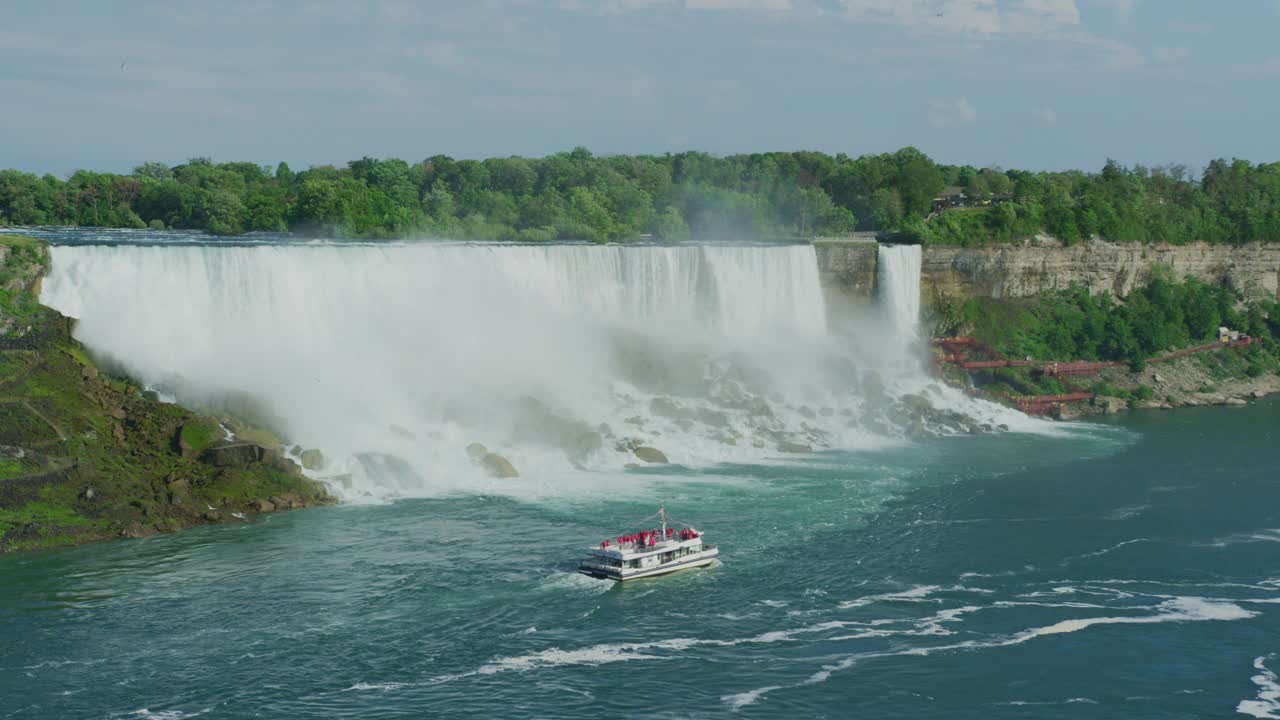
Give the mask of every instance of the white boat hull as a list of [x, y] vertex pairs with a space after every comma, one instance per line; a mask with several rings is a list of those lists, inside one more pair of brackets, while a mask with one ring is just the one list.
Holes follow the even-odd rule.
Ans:
[[648, 568], [627, 569], [603, 568], [596, 566], [579, 566], [579, 572], [593, 577], [623, 581], [656, 577], [684, 570], [704, 567], [711, 564], [719, 555], [719, 548], [711, 548], [704, 552], [672, 562]]

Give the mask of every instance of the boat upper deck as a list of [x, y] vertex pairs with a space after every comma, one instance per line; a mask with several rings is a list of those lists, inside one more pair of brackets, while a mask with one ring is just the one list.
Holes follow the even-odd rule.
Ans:
[[699, 536], [682, 540], [677, 538], [661, 540], [657, 540], [651, 545], [647, 544], [631, 543], [620, 545], [612, 544], [600, 547], [594, 547], [589, 550], [590, 554], [599, 557], [623, 560], [637, 559], [682, 548], [693, 551], [704, 548], [703, 537]]

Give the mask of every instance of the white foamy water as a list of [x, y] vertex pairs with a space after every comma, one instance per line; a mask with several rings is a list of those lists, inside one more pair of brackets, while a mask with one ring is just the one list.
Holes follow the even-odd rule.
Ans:
[[[147, 246], [55, 246], [41, 301], [80, 320], [75, 334], [96, 354], [166, 395], [185, 403], [225, 408], [272, 428], [292, 444], [320, 448], [331, 461], [319, 476], [351, 473], [350, 487], [334, 486], [349, 499], [478, 490], [499, 493], [611, 492], [593, 471], [635, 462], [630, 446], [656, 446], [677, 464], [777, 458], [782, 450], [873, 447], [896, 441], [903, 431], [891, 399], [909, 391], [990, 424], [1025, 429], [1044, 425], [933, 382], [921, 369], [919, 334], [919, 247], [883, 248], [880, 273], [892, 343], [882, 342], [883, 328], [830, 334], [812, 247], [767, 247], [477, 246], [452, 244], [391, 245]], [[510, 458], [522, 475], [516, 480], [491, 480], [469, 460], [463, 448], [476, 441]], [[866, 402], [868, 382], [886, 389], [890, 401]]]
[[1259, 657], [1254, 660], [1253, 666], [1258, 672], [1251, 678], [1258, 688], [1257, 699], [1242, 700], [1237, 706], [1238, 713], [1258, 718], [1272, 719], [1280, 718], [1280, 683], [1275, 672], [1267, 667], [1266, 662], [1272, 657]]

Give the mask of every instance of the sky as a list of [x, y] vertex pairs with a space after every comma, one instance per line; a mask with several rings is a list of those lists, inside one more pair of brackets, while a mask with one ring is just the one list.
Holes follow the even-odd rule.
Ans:
[[804, 149], [859, 156], [914, 145], [940, 162], [1025, 169], [1099, 169], [1108, 157], [1125, 164], [1203, 166], [1214, 157], [1280, 161], [1280, 0], [225, 0], [215, 3], [186, 0], [13, 0], [0, 17], [0, 166], [63, 176], [78, 168], [123, 172], [147, 160], [175, 164], [194, 157], [308, 167], [372, 156], [419, 160], [439, 153], [467, 159], [512, 155], [540, 156], [583, 146], [598, 154], [703, 151], [719, 154]]

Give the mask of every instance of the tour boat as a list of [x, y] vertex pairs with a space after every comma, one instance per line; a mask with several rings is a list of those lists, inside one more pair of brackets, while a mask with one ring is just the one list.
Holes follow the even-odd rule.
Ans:
[[614, 540], [605, 540], [589, 550], [589, 556], [579, 562], [579, 572], [594, 577], [621, 581], [658, 576], [676, 571], [709, 565], [719, 554], [719, 549], [704, 542], [702, 533], [692, 527], [671, 519], [673, 523], [682, 526], [678, 529], [668, 527], [668, 517], [663, 508], [657, 514], [643, 520], [639, 524], [655, 519], [659, 519], [660, 527], [650, 530], [641, 530], [619, 536]]

